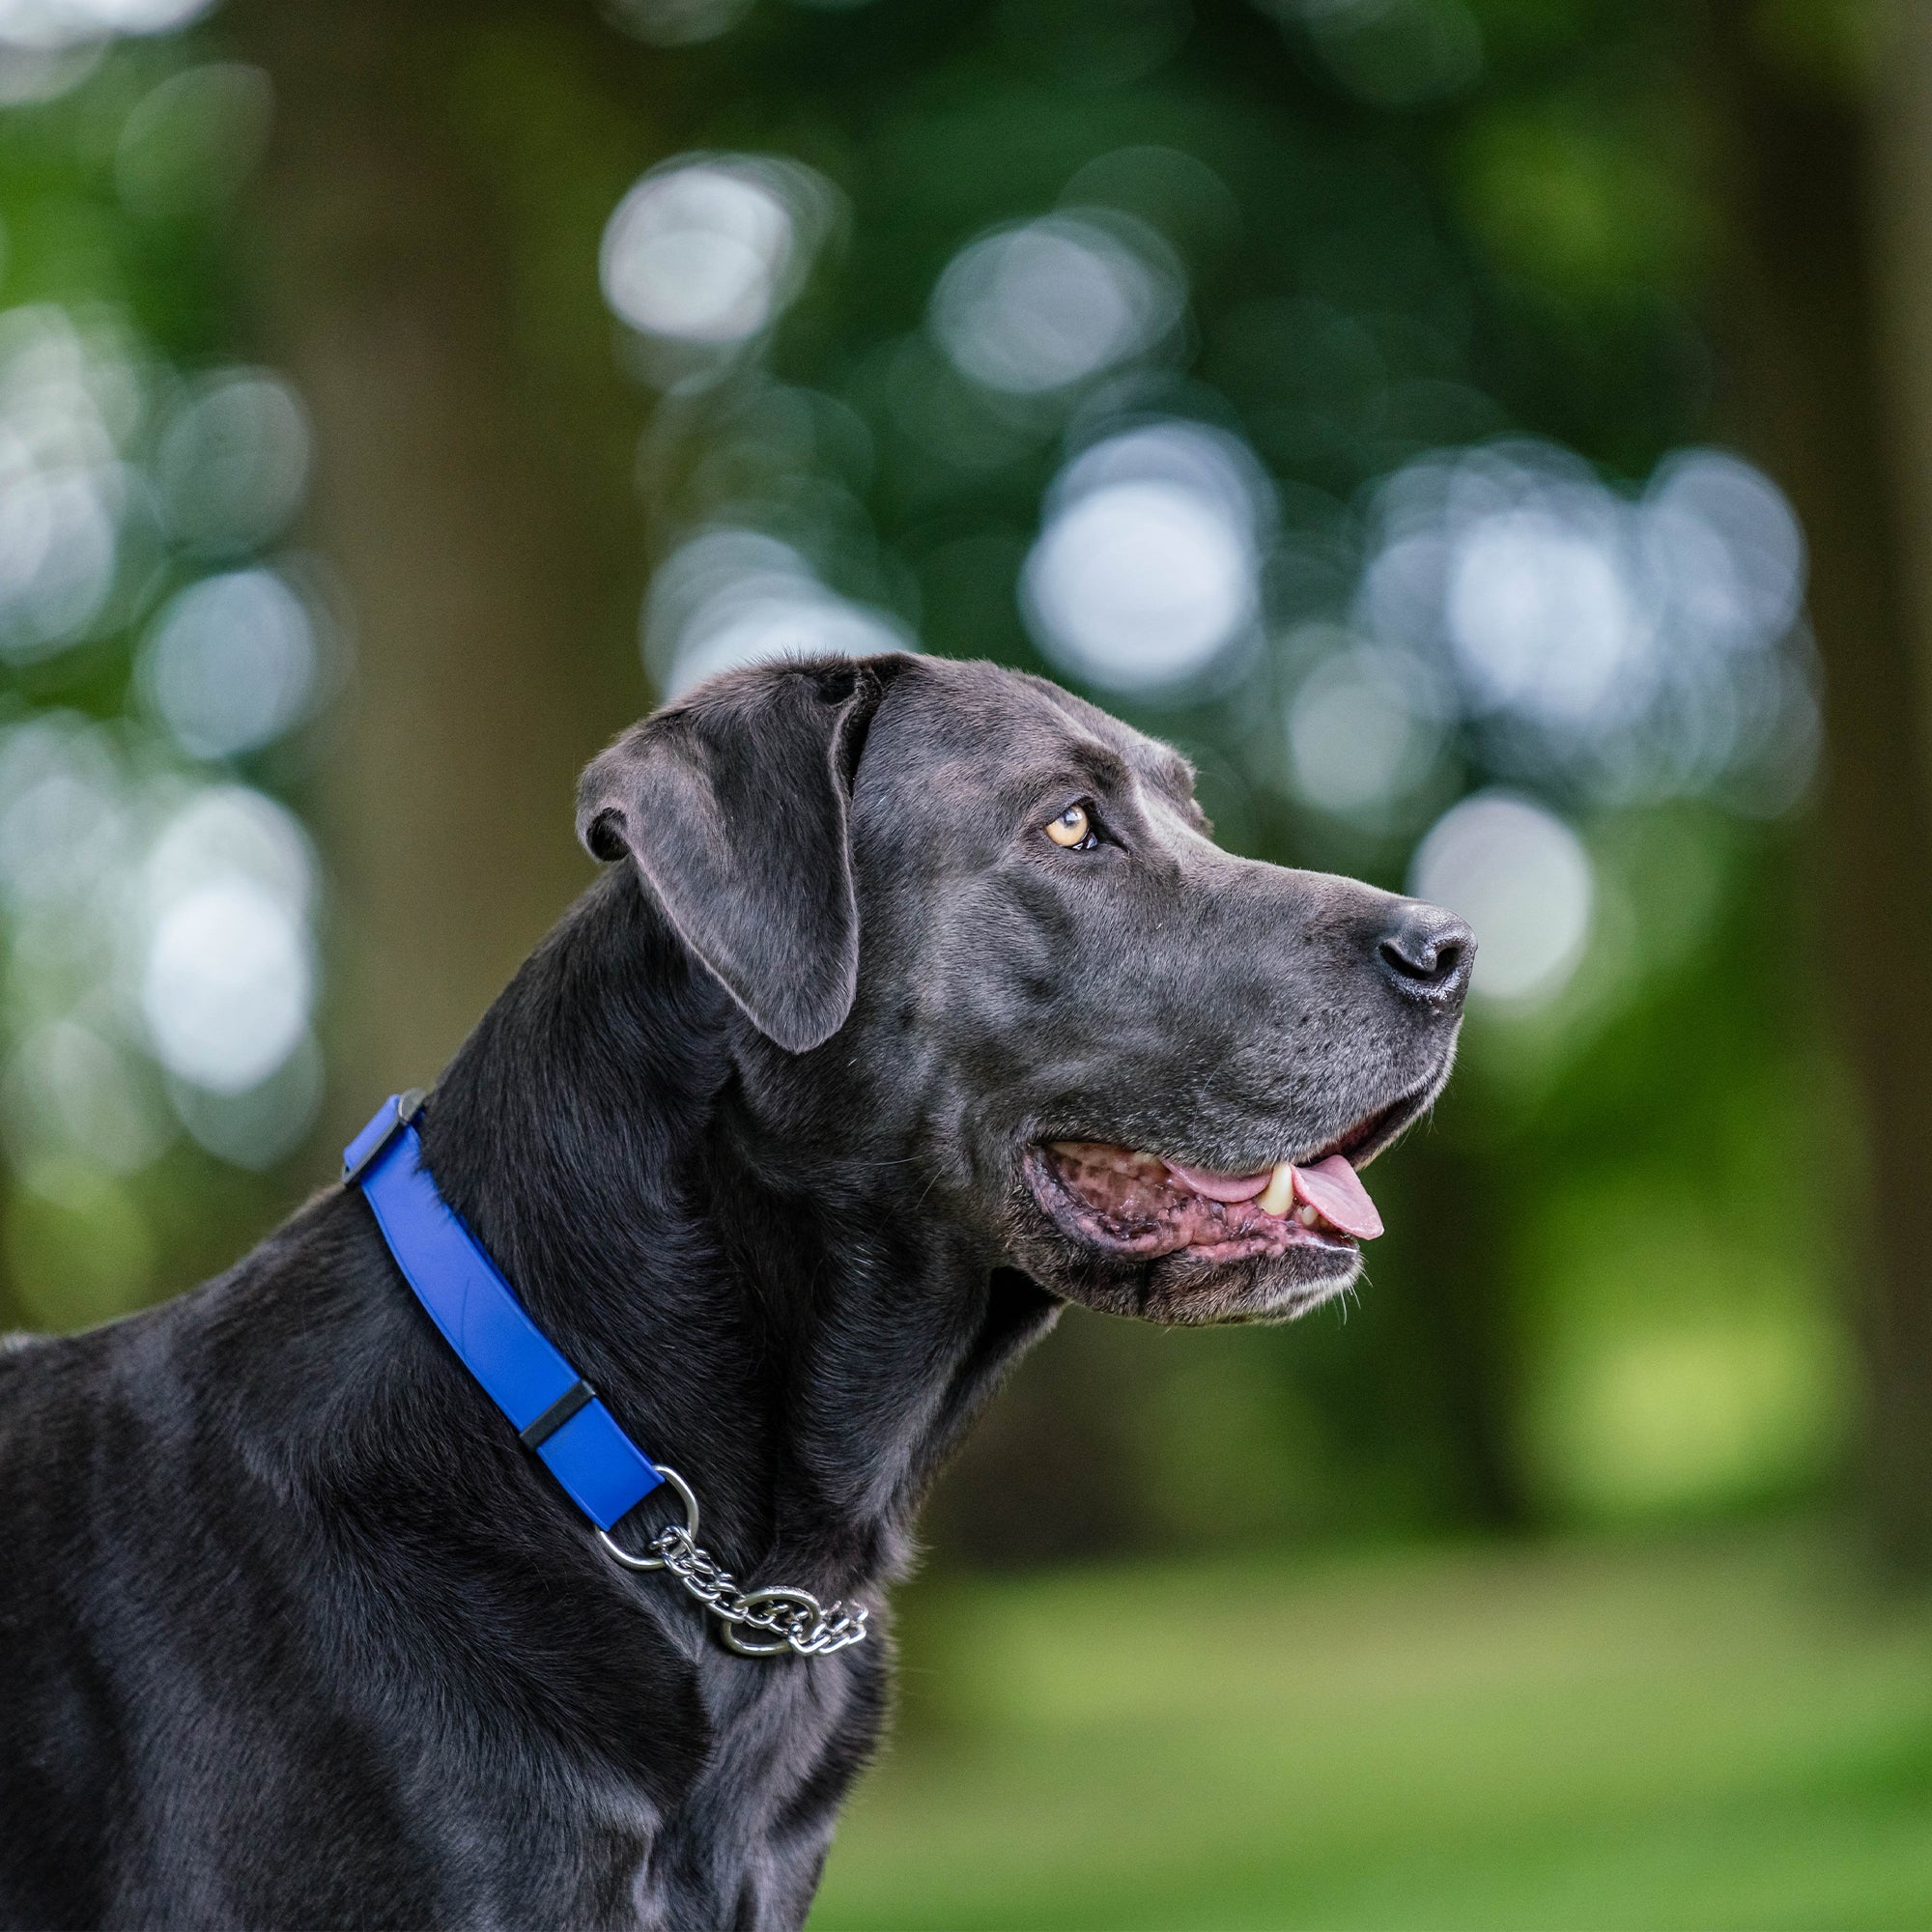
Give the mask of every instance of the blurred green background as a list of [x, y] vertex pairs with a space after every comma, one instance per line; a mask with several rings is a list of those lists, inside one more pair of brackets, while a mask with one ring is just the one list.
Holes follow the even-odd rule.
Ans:
[[902, 1719], [841, 1833], [814, 1925], [857, 1928], [1932, 1925], [1932, 9], [1850, 0], [0, 0], [0, 1322], [72, 1328], [137, 1307], [215, 1270], [327, 1174], [376, 1094], [429, 1078], [590, 869], [570, 837], [573, 774], [614, 729], [713, 668], [789, 649], [918, 646], [1042, 668], [1189, 751], [1225, 843], [1423, 893], [1471, 917], [1484, 946], [1460, 1073], [1430, 1126], [1375, 1171], [1390, 1232], [1350, 1301], [1285, 1331], [1182, 1335], [1070, 1319], [1018, 1376], [928, 1510], [929, 1560], [904, 1600]]

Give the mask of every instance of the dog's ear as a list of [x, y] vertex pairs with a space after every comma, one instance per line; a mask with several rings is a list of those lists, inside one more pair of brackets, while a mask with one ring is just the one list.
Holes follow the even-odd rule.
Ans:
[[579, 788], [577, 824], [580, 839], [600, 860], [633, 858], [680, 937], [767, 1037], [791, 1053], [818, 1046], [844, 1023], [855, 996], [859, 954], [858, 914], [850, 841], [851, 788], [866, 729], [887, 684], [908, 658], [889, 655], [867, 659], [794, 662], [724, 674], [628, 731], [587, 767]]

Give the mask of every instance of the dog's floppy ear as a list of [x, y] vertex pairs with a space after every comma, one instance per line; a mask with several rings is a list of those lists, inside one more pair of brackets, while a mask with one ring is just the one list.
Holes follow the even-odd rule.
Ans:
[[628, 731], [588, 766], [579, 786], [578, 836], [595, 858], [613, 861], [629, 853], [684, 942], [768, 1037], [792, 1053], [820, 1045], [842, 1026], [855, 997], [859, 952], [858, 915], [850, 842], [850, 791], [865, 728], [903, 657], [794, 662], [724, 674]]

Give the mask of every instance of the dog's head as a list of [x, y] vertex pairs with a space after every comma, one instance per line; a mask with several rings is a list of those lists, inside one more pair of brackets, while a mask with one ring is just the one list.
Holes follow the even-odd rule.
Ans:
[[633, 859], [683, 942], [741, 1009], [740, 1068], [753, 1104], [799, 1144], [850, 1162], [851, 1190], [952, 1219], [1052, 1292], [1097, 1307], [1177, 1322], [1274, 1318], [1299, 1313], [1348, 1285], [1379, 1220], [1355, 1173], [1426, 1109], [1447, 1077], [1475, 946], [1467, 928], [1445, 913], [1345, 879], [1240, 860], [1214, 845], [1179, 755], [1044, 681], [991, 666], [897, 656], [765, 666], [717, 678], [626, 734], [584, 774], [579, 832], [597, 857]]

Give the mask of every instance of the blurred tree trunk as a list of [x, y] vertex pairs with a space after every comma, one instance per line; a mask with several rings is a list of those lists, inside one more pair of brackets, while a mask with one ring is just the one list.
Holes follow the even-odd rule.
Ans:
[[[1717, 178], [1736, 250], [1722, 297], [1737, 426], [1789, 493], [1811, 543], [1810, 610], [1825, 671], [1826, 759], [1820, 875], [1821, 959], [1835, 1000], [1842, 1041], [1863, 1103], [1870, 1207], [1869, 1246], [1851, 1258], [1863, 1278], [1859, 1317], [1868, 1368], [1867, 1480], [1876, 1529], [1887, 1557], [1907, 1571], [1932, 1572], [1932, 763], [1922, 670], [1932, 634], [1932, 582], [1925, 542], [1928, 363], [1888, 354], [1923, 336], [1932, 310], [1931, 257], [1920, 247], [1888, 275], [1886, 169], [1913, 171], [1924, 222], [1927, 97], [1924, 14], [1910, 8], [1916, 64], [1887, 62], [1895, 97], [1878, 112], [1844, 71], [1771, 37], [1772, 11], [1734, 0], [1717, 0], [1709, 73], [1718, 115]], [[1792, 1212], [1828, 1211], [1793, 1177]]]
[[1519, 1399], [1508, 1292], [1508, 1261], [1498, 1231], [1512, 1225], [1520, 1164], [1477, 1118], [1481, 1102], [1452, 1092], [1434, 1129], [1415, 1133], [1401, 1152], [1403, 1231], [1392, 1250], [1395, 1287], [1407, 1297], [1400, 1315], [1428, 1357], [1429, 1374], [1414, 1378], [1415, 1396], [1434, 1410], [1424, 1425], [1441, 1443], [1439, 1502], [1454, 1519], [1493, 1530], [1520, 1530], [1532, 1518], [1515, 1432]]
[[349, 0], [323, 10], [285, 0], [239, 0], [227, 24], [273, 79], [278, 114], [259, 208], [264, 272], [257, 333], [264, 355], [293, 375], [315, 419], [317, 465], [307, 536], [343, 581], [355, 637], [355, 675], [317, 811], [341, 885], [331, 1130], [357, 1122], [382, 1093], [430, 1080], [512, 970], [590, 874], [571, 830], [575, 773], [646, 698], [633, 641], [644, 559], [630, 471], [645, 400], [620, 380], [595, 281], [599, 224], [632, 178], [654, 157], [645, 104], [607, 92], [635, 71], [633, 50], [588, 8], [440, 8], [431, 0]]

